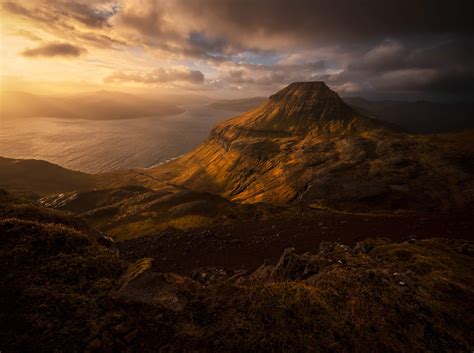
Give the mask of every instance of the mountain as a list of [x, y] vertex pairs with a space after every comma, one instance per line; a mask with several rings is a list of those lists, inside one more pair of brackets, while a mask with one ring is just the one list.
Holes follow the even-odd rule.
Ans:
[[359, 97], [347, 97], [343, 100], [349, 105], [366, 115], [373, 116], [379, 119], [393, 124], [399, 126], [408, 131], [418, 133], [435, 133], [457, 131], [467, 129], [474, 129], [474, 104], [470, 103], [437, 103], [422, 101], [412, 102], [390, 101], [369, 101]]
[[0, 115], [6, 119], [37, 116], [46, 117], [73, 118], [100, 120], [129, 119], [150, 116], [173, 115], [182, 113], [184, 110], [173, 104], [154, 99], [145, 98], [125, 93], [118, 92], [100, 91], [91, 93], [57, 97], [41, 96], [23, 92], [8, 91], [1, 94]]
[[[425, 222], [424, 229], [442, 229], [435, 219], [441, 219], [439, 211], [456, 212], [443, 221], [452, 227], [451, 219], [465, 220], [474, 201], [473, 171], [474, 140], [471, 132], [430, 135], [407, 134], [377, 119], [367, 117], [346, 104], [322, 82], [308, 82], [289, 85], [255, 109], [217, 125], [206, 140], [194, 150], [178, 159], [151, 169], [122, 171], [93, 175], [74, 172], [44, 162], [5, 160], [0, 176], [0, 185], [40, 198], [43, 205], [80, 214], [96, 227], [118, 239], [128, 239], [163, 231], [170, 227], [184, 231], [211, 228], [215, 234], [241, 236], [238, 232], [246, 232], [256, 243], [263, 234], [271, 235], [276, 224], [281, 230], [282, 243], [272, 250], [272, 255], [282, 250], [283, 239], [291, 240], [294, 224], [301, 224], [301, 244], [307, 244], [314, 235], [308, 231], [313, 223], [332, 224], [342, 239], [348, 240], [372, 234], [372, 229], [379, 231], [382, 223], [384, 234], [399, 239], [399, 234], [389, 228], [402, 229], [402, 224], [414, 225], [424, 218], [434, 219], [430, 226]], [[394, 212], [415, 212], [413, 218], [394, 217]], [[429, 235], [407, 227], [406, 231], [424, 238]], [[321, 230], [323, 239], [334, 235]], [[365, 222], [367, 213], [372, 216]], [[206, 250], [219, 252], [218, 248]], [[243, 230], [238, 224], [246, 224]]]
[[[432, 135], [408, 134], [348, 106], [322, 82], [293, 83], [248, 112], [217, 125], [202, 145], [183, 157], [151, 169], [120, 171], [93, 175], [71, 171], [43, 161], [0, 159], [0, 184], [15, 192], [16, 196], [0, 188], [0, 265], [4, 272], [0, 279], [0, 341], [7, 352], [155, 352], [159, 351], [192, 352], [373, 352], [463, 352], [472, 351], [474, 250], [473, 235], [473, 132]], [[16, 194], [39, 200], [35, 203]]]
[[300, 203], [317, 207], [326, 207], [349, 210], [461, 208], [472, 204], [474, 197], [474, 185], [472, 174], [474, 144], [471, 132], [439, 135], [421, 135], [407, 134], [380, 120], [368, 117], [344, 103], [340, 97], [322, 82], [302, 82], [291, 84], [270, 97], [267, 102], [248, 112], [217, 125], [203, 143], [191, 152], [172, 162], [144, 171], [144, 176], [140, 181], [152, 186], [155, 179], [192, 190], [217, 194], [230, 200], [247, 203], [263, 202], [277, 204]]

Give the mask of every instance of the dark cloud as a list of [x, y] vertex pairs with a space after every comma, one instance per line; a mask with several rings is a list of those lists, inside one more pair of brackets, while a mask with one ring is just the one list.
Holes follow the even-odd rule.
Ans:
[[403, 44], [399, 41], [384, 41], [380, 44], [370, 49], [364, 55], [353, 55], [352, 60], [343, 71], [327, 78], [335, 86], [345, 90], [344, 85], [348, 88], [348, 93], [358, 93], [350, 91], [358, 85], [359, 89], [359, 94], [396, 96], [397, 94], [407, 96], [411, 95], [416, 99], [434, 95], [459, 96], [469, 100], [474, 98], [474, 44], [472, 40], [463, 38], [459, 39], [427, 40], [422, 43], [408, 40]]
[[116, 72], [104, 78], [104, 82], [133, 82], [147, 84], [157, 84], [181, 82], [185, 82], [195, 84], [202, 84], [204, 81], [204, 76], [202, 72], [185, 68], [175, 68], [167, 69], [159, 68], [147, 73], [134, 73]]
[[89, 3], [77, 1], [55, 0], [39, 0], [28, 4], [28, 6], [21, 5], [21, 2], [5, 1], [2, 7], [5, 11], [37, 21], [44, 22], [54, 20], [60, 20], [70, 18], [90, 27], [102, 27], [107, 25], [108, 18], [114, 14], [114, 11], [102, 11], [94, 9]]
[[297, 1], [277, 0], [220, 0], [190, 1], [180, 0], [179, 10], [186, 13], [198, 23], [223, 36], [244, 42], [253, 42], [260, 38], [264, 40], [272, 37], [289, 38], [296, 44], [319, 41], [321, 42], [334, 41], [344, 42], [356, 40], [378, 39], [393, 36], [417, 35], [451, 33], [472, 33], [474, 28], [469, 9], [470, 2], [459, 0], [448, 1], [436, 0], [419, 0], [415, 1], [399, 0], [362, 0], [358, 1], [336, 0], [301, 0]]
[[[193, 0], [52, 0], [18, 1], [6, 0], [3, 5], [4, 10], [48, 28], [64, 42], [118, 49], [137, 48], [157, 57], [180, 61], [187, 66], [191, 59], [196, 66], [202, 65], [211, 72], [205, 85], [235, 89], [251, 88], [269, 92], [287, 83], [298, 80], [326, 80], [334, 88], [351, 95], [404, 95], [417, 99], [426, 94], [474, 96], [473, 82], [474, 72], [474, 23], [471, 19], [470, 0], [361, 0], [357, 1], [337, 0]], [[159, 71], [141, 74], [119, 73], [109, 76], [108, 80], [150, 83], [174, 82], [176, 72]], [[195, 71], [192, 75], [180, 72], [182, 82], [204, 82], [201, 71]]]
[[114, 11], [101, 11], [97, 10], [84, 3], [67, 1], [65, 2], [59, 2], [56, 8], [61, 12], [66, 15], [71, 17], [81, 23], [89, 27], [101, 27], [108, 26], [108, 18], [114, 14]]
[[25, 57], [54, 57], [58, 56], [67, 57], [78, 57], [87, 52], [86, 49], [79, 47], [66, 43], [47, 43], [31, 49], [27, 49], [21, 52], [21, 55]]
[[36, 0], [34, 1], [5, 1], [2, 5], [2, 10], [9, 13], [26, 19], [37, 27], [61, 38], [61, 40], [72, 42], [80, 42], [98, 47], [107, 47], [122, 46], [126, 44], [125, 40], [108, 35], [107, 31], [112, 28], [108, 21], [118, 10], [118, 6], [105, 6], [108, 0], [82, 0], [78, 1], [60, 0]]

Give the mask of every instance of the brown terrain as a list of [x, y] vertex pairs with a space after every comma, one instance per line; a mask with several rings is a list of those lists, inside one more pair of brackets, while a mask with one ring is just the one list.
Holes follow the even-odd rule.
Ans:
[[214, 352], [372, 352], [455, 352], [472, 350], [473, 270], [473, 216], [474, 186], [473, 174], [474, 142], [472, 131], [433, 135], [408, 134], [392, 126], [359, 113], [344, 102], [322, 82], [293, 83], [251, 111], [217, 125], [203, 144], [179, 159], [151, 169], [124, 171], [93, 175], [73, 172], [39, 161], [1, 160], [0, 185], [16, 195], [0, 189], [1, 263], [6, 272], [1, 281], [1, 337], [11, 351], [70, 352]]
[[[183, 251], [175, 270], [189, 273], [189, 277], [166, 271], [173, 267], [169, 262], [147, 258], [130, 263], [124, 258], [133, 258], [145, 249], [160, 242], [135, 242], [119, 256], [110, 239], [90, 226], [80, 217], [43, 207], [0, 190], [0, 264], [5, 271], [0, 279], [0, 338], [3, 349], [9, 352], [221, 352], [451, 352], [470, 351], [474, 346], [472, 331], [474, 246], [472, 241], [440, 239], [397, 241], [380, 238], [365, 239], [352, 246], [331, 241], [312, 246], [302, 254], [288, 247], [277, 260], [263, 263], [255, 271], [229, 270], [213, 267], [191, 269], [193, 257], [184, 247], [185, 242], [176, 243]], [[227, 242], [234, 246], [240, 245], [232, 239], [212, 238], [212, 233], [202, 235], [193, 232], [180, 235], [196, 243], [189, 250], [212, 249], [206, 244]], [[257, 264], [250, 255], [242, 257], [242, 266], [247, 262], [254, 268]], [[180, 234], [162, 234], [170, 239], [170, 245]], [[208, 253], [197, 265], [203, 264], [216, 253]], [[225, 263], [231, 267], [236, 265], [231, 256]], [[265, 244], [261, 242], [253, 245], [253, 251]], [[243, 235], [240, 241], [250, 241]]]
[[261, 221], [252, 219], [225, 225], [185, 230], [167, 229], [156, 235], [143, 236], [135, 239], [118, 242], [117, 246], [123, 258], [133, 261], [146, 257], [155, 259], [154, 266], [156, 270], [190, 274], [200, 267], [215, 267], [228, 271], [253, 271], [263, 263], [275, 263], [286, 248], [293, 247], [298, 253], [317, 252], [321, 242], [337, 242], [352, 246], [363, 239], [381, 237], [400, 241], [417, 240], [436, 237], [454, 239], [466, 239], [474, 241], [472, 213], [436, 214], [377, 215], [365, 214], [352, 214], [307, 210], [299, 212], [295, 210], [294, 215], [283, 217], [276, 215], [270, 219]]

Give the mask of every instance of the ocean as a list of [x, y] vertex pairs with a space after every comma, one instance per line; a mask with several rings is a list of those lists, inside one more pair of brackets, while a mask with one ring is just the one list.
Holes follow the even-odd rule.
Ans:
[[186, 110], [183, 114], [161, 117], [151, 117], [121, 120], [93, 120], [40, 117], [9, 119], [0, 119], [0, 156], [11, 158], [36, 159], [45, 160], [70, 169], [91, 173], [96, 173], [123, 169], [140, 168], [148, 168], [179, 156], [191, 150], [207, 137], [213, 125], [219, 121], [225, 120], [238, 114], [232, 112], [213, 109], [206, 104], [195, 104], [182, 106]]

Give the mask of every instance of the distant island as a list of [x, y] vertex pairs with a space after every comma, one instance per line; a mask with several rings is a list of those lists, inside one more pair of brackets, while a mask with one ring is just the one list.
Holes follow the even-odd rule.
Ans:
[[136, 95], [119, 92], [102, 91], [58, 97], [38, 95], [19, 91], [7, 91], [2, 93], [2, 103], [0, 106], [0, 114], [3, 119], [30, 117], [44, 117], [67, 118], [98, 120], [108, 120], [131, 119], [152, 116], [176, 115], [186, 111], [172, 103], [165, 102], [149, 98], [140, 97]]

